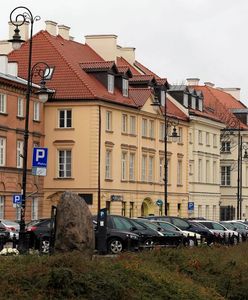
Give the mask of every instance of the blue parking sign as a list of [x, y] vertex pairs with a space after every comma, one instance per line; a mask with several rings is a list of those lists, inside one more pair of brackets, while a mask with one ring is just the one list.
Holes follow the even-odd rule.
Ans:
[[20, 194], [15, 194], [17, 195], [13, 195], [12, 201], [13, 199], [13, 204], [21, 204], [22, 202], [22, 195]]
[[48, 152], [48, 148], [42, 148], [38, 147], [40, 148], [33, 148], [33, 156], [32, 167], [37, 167], [46, 168], [47, 166], [47, 160]]

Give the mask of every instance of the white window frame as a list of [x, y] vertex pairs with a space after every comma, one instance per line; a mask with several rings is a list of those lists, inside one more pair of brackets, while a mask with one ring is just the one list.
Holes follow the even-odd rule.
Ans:
[[198, 99], [198, 106], [200, 111], [203, 111], [203, 100], [202, 99]]
[[154, 120], [149, 120], [149, 136], [150, 138], [154, 138], [155, 136], [155, 124]]
[[142, 119], [142, 137], [147, 137], [147, 119], [143, 118]]
[[39, 208], [39, 200], [36, 196], [35, 198], [32, 198], [31, 209], [31, 220], [38, 220]]
[[127, 180], [127, 153], [126, 151], [122, 151], [121, 156], [121, 180]]
[[180, 185], [181, 186], [183, 182], [182, 181], [182, 161], [180, 158], [177, 163], [177, 185]]
[[0, 113], [4, 113], [4, 115], [7, 111], [7, 99], [6, 101], [7, 97], [6, 94], [0, 93]]
[[134, 181], [135, 179], [135, 153], [131, 152], [129, 155], [129, 180]]
[[178, 131], [179, 136], [178, 141], [179, 143], [183, 143], [183, 129], [184, 128], [180, 127], [179, 126]]
[[221, 166], [221, 185], [224, 186], [231, 186], [231, 166]]
[[5, 196], [1, 195], [0, 196], [0, 219], [4, 219], [5, 207]]
[[143, 182], [147, 181], [147, 155], [144, 155], [143, 153], [142, 157], [141, 172], [141, 181], [145, 181]]
[[130, 134], [131, 134], [135, 135], [136, 133], [136, 117], [134, 116], [130, 116]]
[[159, 138], [160, 140], [164, 141], [165, 137], [165, 124], [161, 122], [160, 123]]
[[166, 92], [163, 90], [162, 89], [160, 95], [161, 99], [160, 100], [161, 106], [165, 106], [166, 96]]
[[[72, 176], [72, 150], [70, 149], [58, 149], [58, 178], [71, 178]], [[62, 162], [59, 161], [63, 158], [64, 161]], [[65, 157], [62, 157], [62, 153], [63, 155]]]
[[112, 150], [110, 149], [106, 149], [105, 158], [105, 179], [112, 179]]
[[191, 107], [192, 109], [196, 109], [196, 99], [193, 95], [191, 98]]
[[183, 98], [183, 105], [188, 108], [188, 94], [186, 93], [184, 93]]
[[112, 111], [106, 111], [106, 130], [108, 131], [112, 131]]
[[[72, 128], [72, 110], [70, 109], [59, 109], [58, 112], [58, 128]], [[64, 126], [61, 126], [61, 122], [63, 121], [64, 124], [62, 124]], [[64, 113], [64, 116], [62, 117], [61, 113]], [[69, 116], [68, 117], [69, 111], [71, 115]]]
[[36, 121], [40, 121], [40, 102], [36, 101], [34, 101], [34, 107], [33, 105], [34, 110], [33, 115], [33, 120]]
[[0, 166], [5, 166], [6, 164], [6, 138], [2, 137], [0, 137]]
[[153, 182], [154, 176], [154, 156], [149, 156], [148, 161], [148, 182]]
[[115, 78], [113, 74], [108, 74], [108, 92], [112, 94], [114, 93], [114, 80]]
[[128, 97], [128, 93], [129, 85], [128, 79], [124, 78], [122, 80], [122, 94], [124, 97]]
[[16, 161], [16, 167], [18, 168], [22, 168], [23, 166], [23, 154], [24, 148], [23, 150], [24, 144], [25, 143], [21, 140], [17, 140], [17, 149], [16, 156], [17, 154]]
[[18, 96], [17, 105], [17, 116], [22, 118], [23, 116], [24, 118], [24, 102], [23, 98], [19, 97]]
[[162, 182], [164, 181], [164, 157], [160, 157], [159, 160], [159, 181]]
[[122, 114], [122, 133], [128, 133], [128, 115], [126, 114]]

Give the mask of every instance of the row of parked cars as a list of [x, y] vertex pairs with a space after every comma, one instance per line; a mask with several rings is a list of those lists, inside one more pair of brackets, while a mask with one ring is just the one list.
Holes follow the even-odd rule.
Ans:
[[[132, 219], [116, 215], [107, 215], [107, 249], [109, 253], [117, 254], [124, 250], [128, 250], [137, 249], [141, 247], [149, 247], [157, 245], [168, 246], [177, 246], [181, 245], [192, 246], [198, 245], [202, 243], [209, 245], [217, 241], [229, 240], [228, 243], [235, 244], [247, 239], [248, 233], [248, 224], [244, 221], [228, 221], [218, 222], [202, 219], [183, 219], [178, 217], [162, 216], [151, 216]], [[98, 231], [96, 218], [94, 218], [96, 238], [96, 243], [98, 240]]]

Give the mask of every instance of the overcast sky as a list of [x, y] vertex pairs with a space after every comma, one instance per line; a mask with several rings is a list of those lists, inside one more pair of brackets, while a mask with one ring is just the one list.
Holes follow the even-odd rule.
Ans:
[[181, 82], [190, 77], [200, 78], [201, 82], [210, 81], [221, 87], [241, 87], [241, 100], [248, 106], [248, 0], [242, 0], [68, 0], [47, 0], [37, 1], [31, 0], [21, 1], [13, 0], [9, 1], [1, 1], [0, 12], [0, 39], [7, 39], [9, 14], [16, 6], [27, 6], [33, 14], [41, 16], [41, 21], [35, 23], [35, 32], [45, 28], [44, 21], [49, 20], [71, 27], [70, 33], [77, 41], [84, 42], [84, 36], [88, 34], [118, 34], [118, 45], [136, 47], [136, 59], [162, 77], [167, 77], [170, 83]]

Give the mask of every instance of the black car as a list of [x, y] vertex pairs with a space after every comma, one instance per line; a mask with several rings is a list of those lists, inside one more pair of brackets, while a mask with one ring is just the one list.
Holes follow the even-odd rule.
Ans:
[[213, 242], [214, 237], [213, 232], [212, 234], [210, 230], [201, 226], [196, 226], [198, 225], [191, 221], [188, 221], [179, 217], [165, 216], [148, 216], [147, 219], [155, 220], [159, 220], [168, 222], [173, 224], [180, 228], [180, 229], [189, 231], [200, 234], [204, 240], [209, 244]]
[[33, 248], [41, 250], [43, 252], [48, 252], [49, 250], [50, 240], [52, 232], [53, 226], [54, 226], [51, 218], [44, 218], [46, 219], [41, 219], [34, 221], [33, 221], [26, 225], [26, 230], [30, 235], [30, 247]]
[[178, 246], [182, 244], [183, 244], [184, 240], [185, 239], [183, 234], [174, 230], [170, 230], [164, 227], [160, 226], [161, 225], [155, 222], [157, 221], [151, 222], [150, 220], [142, 219], [138, 218], [140, 219], [135, 219], [135, 221], [148, 227], [154, 230], [161, 232], [163, 235], [163, 237], [158, 239], [159, 244], [169, 246]]

